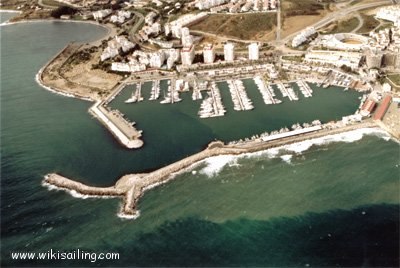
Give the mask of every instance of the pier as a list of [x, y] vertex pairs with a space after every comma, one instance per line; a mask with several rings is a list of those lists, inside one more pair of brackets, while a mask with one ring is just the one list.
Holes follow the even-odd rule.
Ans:
[[121, 209], [121, 214], [128, 217], [134, 217], [138, 215], [137, 206], [139, 200], [146, 190], [150, 189], [167, 182], [174, 178], [173, 174], [183, 171], [198, 163], [210, 157], [221, 155], [238, 155], [246, 153], [252, 153], [286, 145], [306, 140], [318, 138], [328, 135], [332, 135], [350, 131], [362, 128], [376, 128], [377, 126], [373, 121], [369, 120], [349, 125], [335, 128], [325, 127], [314, 127], [299, 131], [289, 132], [270, 140], [268, 138], [251, 140], [242, 143], [225, 145], [224, 143], [219, 141], [211, 142], [205, 150], [183, 159], [167, 166], [146, 174], [129, 174], [120, 178], [114, 186], [108, 187], [92, 187], [69, 179], [54, 173], [46, 175], [43, 182], [45, 186], [54, 186], [67, 191], [74, 191], [80, 194], [94, 197], [103, 196], [120, 197], [124, 200]]
[[225, 107], [223, 106], [221, 97], [220, 92], [215, 82], [211, 82], [211, 83], [206, 82], [205, 86], [209, 90], [208, 93], [209, 96], [203, 101], [200, 107], [200, 112], [199, 110], [198, 115], [202, 118], [206, 118], [222, 116], [226, 113]]
[[266, 85], [264, 81], [260, 76], [257, 76], [253, 79], [257, 87], [263, 98], [265, 104], [276, 104], [281, 103], [281, 101], [277, 99], [274, 98], [275, 96], [273, 89], [270, 85]]
[[232, 98], [232, 100], [234, 104], [234, 110], [239, 111], [247, 110], [251, 110], [255, 108], [254, 107], [246, 92], [242, 81], [240, 80], [227, 80], [228, 85]]
[[128, 148], [133, 149], [139, 148], [143, 146], [143, 142], [140, 138], [142, 132], [137, 130], [133, 127], [134, 123], [127, 121], [119, 111], [115, 110], [112, 111], [102, 105], [102, 102], [96, 102], [89, 110], [102, 124], [108, 128], [111, 132], [122, 144]]
[[158, 80], [154, 80], [152, 84], [151, 95], [149, 99], [150, 100], [157, 100], [159, 98], [160, 94], [160, 81]]
[[313, 92], [311, 88], [307, 83], [308, 82], [306, 82], [302, 80], [299, 80], [296, 82], [299, 87], [300, 91], [302, 92], [303, 96], [307, 98], [312, 97], [312, 94]]

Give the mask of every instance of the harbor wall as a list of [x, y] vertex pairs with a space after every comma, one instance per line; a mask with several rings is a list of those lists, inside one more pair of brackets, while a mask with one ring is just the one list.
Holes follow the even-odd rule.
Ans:
[[167, 166], [146, 174], [131, 174], [121, 177], [113, 187], [92, 187], [66, 178], [56, 174], [49, 174], [45, 176], [44, 182], [67, 190], [73, 190], [85, 195], [100, 196], [106, 195], [123, 197], [123, 204], [121, 207], [121, 215], [131, 216], [139, 214], [136, 207], [140, 199], [146, 190], [150, 189], [174, 179], [173, 175], [194, 165], [200, 163], [208, 158], [220, 155], [237, 155], [262, 151], [269, 149], [303, 141], [341, 133], [363, 128], [375, 128], [378, 126], [371, 120], [333, 129], [323, 129], [290, 137], [286, 137], [279, 139], [265, 142], [261, 140], [254, 140], [232, 145], [225, 145], [221, 142], [213, 142], [204, 150]]

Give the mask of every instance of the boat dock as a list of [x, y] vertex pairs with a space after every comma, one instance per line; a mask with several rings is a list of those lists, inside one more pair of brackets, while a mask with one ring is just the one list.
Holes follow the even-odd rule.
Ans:
[[160, 94], [160, 82], [159, 80], [155, 80], [154, 82], [153, 80], [151, 91], [151, 95], [149, 99], [150, 100], [157, 100], [159, 98]]
[[170, 103], [171, 104], [178, 102], [179, 102], [182, 100], [179, 96], [179, 93], [177, 89], [176, 88], [176, 79], [171, 79], [170, 81], [169, 79], [168, 92], [164, 99], [159, 103], [164, 104]]
[[312, 97], [312, 94], [313, 92], [311, 88], [308, 84], [308, 83], [302, 80], [299, 80], [296, 82], [299, 87], [300, 90], [303, 95], [303, 96], [307, 98]]
[[268, 84], [267, 86], [263, 79], [259, 76], [257, 76], [253, 79], [258, 89], [261, 94], [265, 104], [269, 105], [270, 104], [276, 104], [281, 103], [281, 101], [275, 98], [275, 94], [272, 87]]
[[131, 97], [124, 102], [126, 103], [133, 103], [143, 101], [143, 97], [141, 95], [141, 91], [142, 83], [140, 82], [136, 84], [136, 88], [132, 93]]
[[202, 96], [201, 91], [203, 90], [207, 90], [207, 81], [197, 82], [199, 81], [194, 81], [193, 83], [193, 87], [192, 100], [198, 100], [202, 99]]
[[215, 82], [211, 82], [210, 84], [209, 82], [207, 88], [209, 89], [208, 94], [209, 96], [201, 103], [200, 110], [197, 114], [202, 118], [208, 118], [212, 117], [223, 116], [226, 112], [224, 105], [223, 107], [222, 99], [220, 94], [220, 90], [218, 88]]
[[239, 111], [246, 110], [250, 110], [254, 109], [254, 107], [249, 97], [248, 97], [246, 92], [242, 81], [240, 80], [227, 80], [228, 85], [232, 98], [232, 100], [234, 104], [234, 110]]
[[293, 89], [289, 84], [285, 84], [281, 82], [279, 82], [276, 84], [278, 88], [281, 92], [283, 97], [288, 97], [290, 101], [300, 100], [296, 94]]

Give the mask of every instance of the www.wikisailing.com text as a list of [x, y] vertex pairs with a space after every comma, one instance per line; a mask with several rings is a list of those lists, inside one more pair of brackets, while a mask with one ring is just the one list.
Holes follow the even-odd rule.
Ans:
[[62, 251], [50, 249], [46, 252], [11, 252], [11, 258], [14, 260], [74, 260], [87, 260], [91, 262], [95, 262], [99, 260], [119, 260], [119, 253], [109, 252], [100, 252], [100, 253], [84, 251], [79, 249], [71, 251]]

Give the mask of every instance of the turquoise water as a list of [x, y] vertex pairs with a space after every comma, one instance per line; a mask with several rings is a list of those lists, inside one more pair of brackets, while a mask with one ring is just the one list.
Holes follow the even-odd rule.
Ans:
[[[228, 110], [227, 117], [201, 121], [196, 116], [200, 101], [194, 105], [189, 99], [172, 106], [147, 102], [131, 105], [121, 103], [131, 92], [127, 88], [111, 105], [118, 107], [144, 131], [145, 148], [137, 151], [123, 149], [102, 126], [87, 113], [90, 103], [55, 95], [39, 87], [33, 78], [43, 64], [71, 40], [83, 41], [97, 39], [106, 33], [103, 28], [84, 24], [48, 22], [1, 27], [2, 42], [1, 56], [1, 266], [156, 266], [304, 266], [308, 264], [312, 266], [398, 266], [399, 206], [399, 144], [372, 135], [350, 143], [341, 142], [315, 146], [299, 154], [284, 151], [271, 158], [271, 153], [232, 160], [219, 170], [215, 165], [217, 161], [202, 164], [191, 171], [180, 175], [173, 181], [146, 193], [139, 203], [140, 217], [133, 221], [120, 219], [116, 216], [121, 201], [117, 199], [77, 199], [61, 191], [49, 191], [40, 185], [45, 173], [55, 172], [96, 185], [111, 185], [120, 175], [156, 168], [199, 150], [215, 138], [225, 140], [235, 139], [295, 122], [316, 117], [324, 121], [340, 118], [342, 114], [352, 113], [358, 105], [358, 94], [337, 89], [317, 90], [313, 99], [267, 107], [258, 100], [258, 91], [248, 90], [256, 108], [251, 112], [234, 113], [229, 106], [229, 97], [223, 98]], [[120, 261], [69, 261], [54, 260], [33, 263], [11, 260], [10, 251], [46, 251], [51, 248], [58, 250], [73, 250], [78, 248], [93, 252], [108, 251], [120, 253]], [[330, 111], [325, 113], [321, 106]]]

